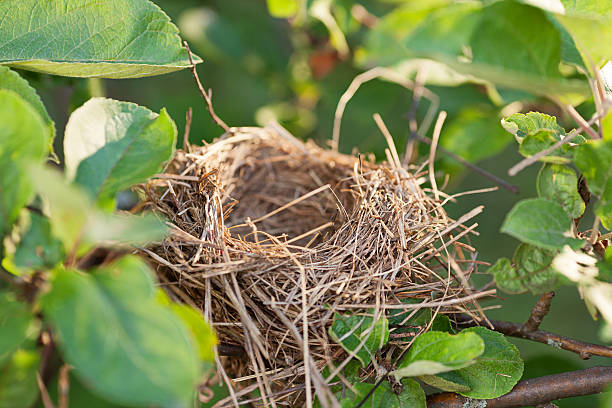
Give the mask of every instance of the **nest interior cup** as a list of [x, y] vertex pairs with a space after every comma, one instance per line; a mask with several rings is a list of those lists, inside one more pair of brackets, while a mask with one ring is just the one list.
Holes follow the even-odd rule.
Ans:
[[[329, 363], [346, 360], [348, 354], [330, 339], [328, 331], [335, 314], [347, 312], [380, 315], [393, 307], [405, 307], [406, 317], [418, 308], [429, 308], [451, 315], [458, 312], [476, 315], [478, 293], [467, 286], [467, 279], [475, 266], [470, 261], [473, 248], [458, 241], [471, 231], [463, 224], [480, 211], [474, 211], [454, 221], [442, 209], [441, 192], [421, 187], [429, 180], [425, 170], [402, 166], [392, 145], [388, 162], [378, 164], [364, 157], [347, 155], [299, 141], [278, 125], [264, 128], [233, 128], [213, 143], [177, 152], [164, 173], [141, 187], [147, 207], [167, 218], [172, 227], [170, 237], [143, 250], [156, 266], [160, 281], [173, 297], [201, 309], [220, 339], [218, 369], [226, 373], [238, 399], [259, 388], [263, 403], [284, 401], [291, 404], [303, 398], [305, 380], [312, 383], [320, 399], [328, 388], [319, 371]], [[411, 338], [392, 338], [388, 347], [404, 347]]]

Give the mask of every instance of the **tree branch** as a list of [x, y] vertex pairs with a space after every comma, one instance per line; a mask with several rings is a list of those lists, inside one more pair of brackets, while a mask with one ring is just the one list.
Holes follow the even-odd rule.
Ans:
[[[612, 348], [607, 346], [600, 345], [584, 342], [545, 331], [538, 330], [530, 332], [524, 332], [522, 324], [513, 323], [511, 322], [491, 320], [493, 326], [493, 330], [508, 336], [515, 337], [538, 342], [576, 353], [583, 359], [589, 359], [591, 355], [595, 355], [612, 358]], [[471, 317], [464, 315], [456, 315], [457, 326], [466, 327], [479, 326]]]
[[543, 294], [538, 301], [531, 311], [529, 318], [523, 326], [522, 331], [525, 333], [534, 332], [538, 329], [543, 319], [549, 311], [550, 307], [551, 301], [555, 294], [551, 291]]
[[[485, 400], [487, 408], [504, 408], [528, 406], [543, 404], [556, 400], [571, 397], [589, 395], [602, 392], [612, 381], [612, 367], [595, 367], [542, 377], [520, 381], [509, 393], [494, 399]], [[475, 400], [452, 393], [441, 393], [428, 396], [427, 401], [427, 408], [462, 408], [466, 406], [477, 406], [473, 404], [467, 405]]]
[[188, 43], [184, 40], [184, 45], [187, 51], [190, 62], [190, 70], [195, 80], [199, 90], [206, 103], [207, 109], [212, 118], [216, 124], [220, 126], [224, 131], [228, 131], [229, 127], [223, 120], [218, 117], [214, 110], [212, 103], [212, 94], [211, 90], [205, 91], [197, 73], [196, 66], [193, 60], [193, 57], [190, 49]]

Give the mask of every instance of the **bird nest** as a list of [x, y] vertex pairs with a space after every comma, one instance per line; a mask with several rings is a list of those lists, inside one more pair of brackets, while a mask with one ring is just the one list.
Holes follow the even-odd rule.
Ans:
[[[388, 162], [378, 164], [371, 158], [347, 155], [299, 141], [278, 125], [264, 128], [232, 128], [212, 144], [177, 151], [165, 172], [143, 186], [146, 207], [165, 216], [172, 227], [170, 235], [163, 241], [144, 250], [156, 265], [159, 279], [173, 297], [201, 309], [219, 337], [217, 369], [230, 388], [232, 394], [218, 405], [235, 405], [254, 396], [264, 404], [298, 406], [313, 389], [321, 401], [330, 396], [322, 367], [343, 365], [351, 357], [327, 335], [335, 313], [385, 314], [398, 309], [408, 318], [424, 307], [443, 314], [468, 313], [479, 320], [476, 299], [489, 293], [471, 290], [467, 281], [474, 267], [474, 248], [459, 241], [474, 229], [463, 224], [482, 210], [478, 208], [454, 221], [441, 208], [451, 197], [422, 186], [430, 181], [426, 170], [402, 166], [393, 145], [389, 147]], [[397, 327], [392, 326], [388, 349], [397, 356], [413, 338], [394, 334]]]

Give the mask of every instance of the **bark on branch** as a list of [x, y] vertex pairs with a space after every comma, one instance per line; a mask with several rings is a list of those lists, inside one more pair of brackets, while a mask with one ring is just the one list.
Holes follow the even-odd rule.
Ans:
[[[600, 393], [612, 382], [612, 367], [595, 367], [580, 370], [520, 381], [508, 394], [494, 399], [484, 400], [487, 408], [506, 408], [538, 405], [565, 398]], [[462, 408], [466, 406], [477, 406], [469, 404], [471, 399], [452, 393], [431, 394], [427, 399], [427, 408]]]
[[[612, 348], [607, 346], [600, 345], [584, 342], [545, 331], [538, 330], [530, 332], [525, 331], [522, 324], [513, 323], [504, 321], [490, 320], [490, 322], [493, 326], [493, 330], [508, 336], [521, 338], [546, 344], [569, 351], [576, 353], [583, 359], [589, 359], [591, 355], [595, 355], [612, 358]], [[458, 326], [463, 327], [467, 327], [478, 326], [478, 323], [473, 321], [469, 316], [459, 315], [456, 317]]]

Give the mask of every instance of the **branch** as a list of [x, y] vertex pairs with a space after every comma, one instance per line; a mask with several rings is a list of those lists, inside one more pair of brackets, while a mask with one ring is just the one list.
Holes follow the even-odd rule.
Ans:
[[[493, 330], [508, 336], [515, 337], [542, 343], [576, 353], [583, 359], [589, 359], [591, 355], [595, 355], [612, 358], [612, 348], [607, 346], [600, 345], [584, 342], [548, 332], [539, 330], [529, 332], [525, 332], [522, 324], [513, 323], [511, 322], [491, 320], [493, 326]], [[466, 327], [470, 327], [479, 325], [470, 317], [465, 315], [457, 315], [456, 319], [459, 326]]]
[[197, 73], [196, 66], [193, 60], [192, 54], [187, 42], [185, 40], [184, 45], [187, 51], [190, 62], [190, 70], [195, 80], [199, 90], [206, 103], [208, 111], [215, 123], [221, 127], [225, 131], [229, 131], [229, 126], [221, 119], [217, 115], [214, 110], [212, 103], [212, 93], [210, 89], [208, 92], [205, 91]]
[[522, 331], [526, 333], [537, 331], [543, 319], [549, 311], [552, 298], [555, 296], [554, 292], [547, 292], [542, 295], [536, 304], [531, 311], [530, 316], [526, 322], [523, 326]]
[[[494, 399], [484, 400], [487, 408], [504, 408], [528, 406], [543, 404], [556, 400], [571, 397], [589, 395], [602, 392], [612, 381], [612, 367], [595, 367], [542, 377], [520, 381], [509, 393]], [[466, 406], [475, 406], [472, 399], [452, 393], [431, 394], [427, 399], [427, 408], [462, 408]]]

